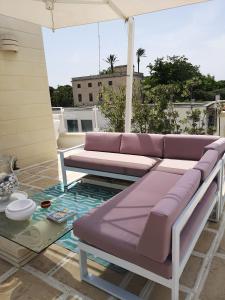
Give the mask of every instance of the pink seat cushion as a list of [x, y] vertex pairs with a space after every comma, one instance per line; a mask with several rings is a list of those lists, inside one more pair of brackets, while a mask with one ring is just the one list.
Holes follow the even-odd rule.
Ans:
[[218, 159], [219, 153], [215, 150], [208, 150], [202, 157], [199, 161], [194, 167], [194, 169], [197, 169], [201, 171], [202, 179], [203, 182], [209, 175], [216, 164]]
[[179, 179], [181, 175], [153, 171], [142, 178], [101, 206], [78, 220], [74, 224], [74, 233], [82, 240], [117, 256], [135, 263], [166, 276], [170, 276], [170, 269], [169, 264], [162, 265], [149, 259], [149, 257], [142, 256], [136, 250], [139, 240], [142, 235], [149, 214], [152, 209], [169, 190]]
[[113, 152], [120, 152], [121, 134], [119, 133], [115, 133], [97, 132], [95, 132], [90, 133], [86, 133], [86, 137], [84, 149], [90, 151], [94, 151]]
[[205, 151], [210, 150], [216, 150], [221, 158], [225, 151], [225, 138], [221, 138], [217, 140], [210, 144], [206, 146], [205, 147]]
[[162, 157], [163, 153], [164, 135], [156, 134], [150, 134], [140, 133], [142, 134], [134, 133], [124, 133], [123, 132], [121, 141], [120, 152], [123, 153], [139, 155], [158, 157]]
[[187, 160], [169, 159], [164, 159], [158, 163], [154, 166], [152, 170], [162, 171], [172, 173], [183, 175], [187, 170], [191, 169], [196, 165], [197, 161]]
[[149, 215], [148, 220], [146, 223], [145, 228], [138, 245], [137, 250], [139, 253], [152, 259], [159, 262], [165, 262], [167, 258], [170, 253], [171, 243], [171, 236], [172, 226], [181, 212], [186, 206], [198, 188], [200, 183], [201, 175], [201, 171], [192, 169], [187, 171], [168, 192], [157, 204], [151, 211]]
[[[146, 256], [141, 255], [137, 250], [137, 245], [142, 235], [144, 229], [144, 225], [147, 221], [149, 212], [152, 208], [167, 191], [173, 185], [182, 177], [174, 174], [169, 174], [161, 172], [151, 172], [135, 183], [108, 201], [100, 207], [94, 209], [89, 213], [76, 221], [74, 224], [74, 232], [81, 240], [118, 257], [138, 265], [144, 268], [166, 278], [171, 278], [172, 272], [171, 256], [168, 257], [165, 262], [161, 263], [153, 260]], [[184, 255], [187, 248], [190, 244], [195, 233], [203, 217], [206, 213], [215, 195], [216, 187], [216, 183], [213, 182], [194, 212], [181, 234], [181, 258]], [[154, 247], [155, 241], [148, 238], [149, 247]], [[162, 178], [165, 185], [160, 184]], [[151, 193], [148, 193], [149, 186]]]
[[111, 173], [122, 174], [124, 175], [140, 177], [147, 173], [160, 159], [150, 157], [131, 155], [125, 154], [104, 152], [90, 151], [83, 150], [75, 155], [70, 156], [64, 159], [65, 166], [70, 167], [79, 168]]
[[198, 160], [200, 159], [204, 152], [204, 147], [211, 143], [219, 138], [219, 137], [215, 136], [193, 135], [179, 135], [169, 134], [165, 136], [164, 141], [164, 157], [166, 158], [177, 159]]

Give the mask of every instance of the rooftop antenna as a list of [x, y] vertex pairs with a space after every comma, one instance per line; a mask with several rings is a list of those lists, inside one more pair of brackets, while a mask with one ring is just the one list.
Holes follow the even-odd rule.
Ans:
[[101, 61], [100, 63], [101, 57], [101, 44], [100, 29], [100, 25], [98, 21], [97, 25], [98, 33], [98, 62], [99, 74], [100, 76], [101, 70]]

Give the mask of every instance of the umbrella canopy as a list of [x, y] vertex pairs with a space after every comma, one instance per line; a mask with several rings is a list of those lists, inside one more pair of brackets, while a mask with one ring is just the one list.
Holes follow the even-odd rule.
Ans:
[[18, 0], [0, 0], [0, 14], [31, 22], [46, 27], [55, 29], [64, 27], [80, 25], [97, 22], [112, 20], [120, 18], [128, 19], [129, 17], [162, 10], [185, 5], [203, 2], [207, 0]]
[[0, 14], [37, 24], [49, 28], [56, 29], [65, 27], [81, 25], [98, 22], [120, 19], [128, 20], [128, 47], [127, 70], [126, 93], [125, 127], [126, 132], [131, 132], [132, 106], [133, 69], [134, 39], [134, 23], [133, 16], [164, 10], [176, 7], [204, 2], [209, 0], [18, 0], [0, 0]]

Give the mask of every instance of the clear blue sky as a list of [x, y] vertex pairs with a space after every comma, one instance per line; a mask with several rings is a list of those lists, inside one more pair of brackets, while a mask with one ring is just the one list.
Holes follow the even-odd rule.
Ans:
[[[147, 74], [146, 66], [149, 62], [153, 62], [156, 58], [169, 55], [186, 55], [190, 60], [194, 64], [200, 65], [201, 71], [205, 74], [209, 73], [215, 76], [217, 80], [225, 79], [225, 0], [213, 0], [208, 2], [169, 10], [135, 17], [135, 49], [141, 47], [146, 49], [147, 57], [141, 60], [141, 71]], [[43, 29], [43, 34], [47, 67], [48, 72], [49, 84], [56, 87], [57, 85], [70, 84], [72, 77], [94, 74], [98, 73], [98, 51], [97, 24], [82, 26], [58, 30], [54, 33], [47, 29]], [[127, 28], [123, 21], [113, 21], [100, 23], [101, 44], [101, 69], [106, 68], [107, 66], [103, 59], [111, 53], [116, 54], [120, 61], [116, 64], [126, 64], [127, 44]]]

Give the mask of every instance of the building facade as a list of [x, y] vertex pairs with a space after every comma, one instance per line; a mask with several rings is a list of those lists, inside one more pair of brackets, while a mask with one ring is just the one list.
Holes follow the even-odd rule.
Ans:
[[[122, 86], [126, 86], [126, 80], [127, 66], [123, 65], [114, 67], [114, 72], [109, 74], [97, 75], [78, 77], [72, 78], [72, 83], [74, 103], [75, 106], [89, 106], [96, 105], [101, 99], [102, 101], [102, 96], [101, 92], [103, 87], [107, 87], [108, 86], [114, 88], [112, 89], [117, 89]], [[143, 73], [134, 72], [134, 82], [140, 82], [143, 78]]]
[[[61, 133], [82, 133], [92, 131], [107, 131], [109, 128], [108, 122], [103, 115], [100, 110], [98, 106], [87, 106], [83, 107], [79, 107], [67, 108], [58, 107], [52, 108], [53, 118], [57, 135]], [[202, 113], [206, 111], [205, 127], [206, 131], [209, 127], [213, 127], [216, 131], [215, 134], [225, 136], [225, 121], [220, 124], [219, 120], [219, 116], [217, 112], [216, 105], [217, 105], [215, 101], [210, 102], [194, 103], [174, 103], [174, 110], [179, 113], [178, 122], [185, 118], [188, 110], [190, 113], [191, 109], [199, 109]], [[224, 105], [223, 112], [223, 120], [225, 120], [225, 107]], [[186, 125], [180, 124], [183, 131]], [[225, 100], [221, 100], [220, 102], [225, 104]]]

